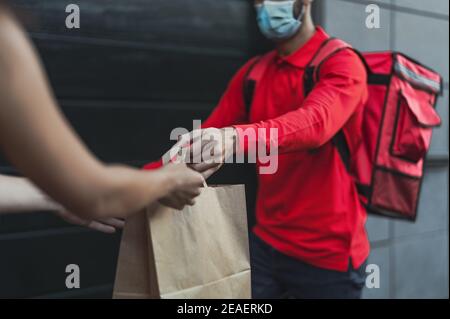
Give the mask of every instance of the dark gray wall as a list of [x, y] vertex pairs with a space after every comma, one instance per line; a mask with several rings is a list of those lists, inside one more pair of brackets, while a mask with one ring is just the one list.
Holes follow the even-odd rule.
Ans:
[[[325, 26], [330, 34], [347, 40], [358, 49], [367, 51], [394, 50], [401, 51], [435, 69], [443, 75], [445, 83], [444, 96], [440, 98], [437, 108], [442, 117], [443, 125], [434, 132], [432, 147], [428, 157], [428, 165], [421, 196], [417, 222], [413, 224], [402, 221], [393, 221], [383, 218], [370, 217], [367, 226], [372, 245], [371, 262], [379, 265], [381, 269], [381, 289], [366, 289], [365, 298], [448, 298], [449, 281], [448, 246], [449, 235], [448, 174], [449, 134], [448, 130], [449, 118], [448, 86], [449, 80], [449, 0], [422, 1], [418, 0], [386, 0], [382, 1], [356, 0], [322, 0], [323, 7], [322, 14]], [[366, 13], [364, 8], [371, 3], [378, 4], [381, 9], [381, 28], [369, 30], [365, 26]]]
[[[87, 0], [76, 1], [81, 10], [81, 29], [65, 29], [65, 6], [71, 2], [57, 0], [39, 1], [16, 1], [27, 28], [42, 57], [61, 106], [78, 133], [96, 155], [108, 162], [118, 162], [138, 166], [158, 157], [170, 147], [169, 132], [176, 127], [192, 128], [192, 120], [205, 118], [215, 105], [232, 75], [261, 45], [255, 26], [252, 7], [247, 0], [129, 0], [125, 1]], [[0, 297], [111, 297], [120, 234], [113, 236], [104, 235], [69, 225], [46, 213], [17, 216], [8, 215], [0, 217]], [[246, 183], [248, 187], [249, 206], [254, 192], [253, 171], [244, 166], [224, 169], [212, 183]], [[67, 291], [65, 285], [65, 265], [77, 263], [81, 269], [81, 290]], [[14, 172], [5, 160], [0, 160], [1, 172]]]

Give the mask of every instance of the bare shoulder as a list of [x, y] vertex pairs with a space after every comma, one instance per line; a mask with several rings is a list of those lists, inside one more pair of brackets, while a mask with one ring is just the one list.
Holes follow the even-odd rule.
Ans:
[[21, 71], [30, 67], [34, 60], [34, 51], [26, 34], [19, 23], [11, 12], [6, 9], [0, 9], [0, 74], [2, 73], [3, 81], [7, 76], [9, 81], [15, 78], [17, 74], [21, 74]]
[[5, 6], [0, 4], [0, 33], [2, 34], [6, 34], [5, 29], [6, 28], [10, 27], [15, 24], [13, 15], [10, 10], [5, 7]]
[[11, 52], [17, 43], [18, 38], [17, 37], [19, 31], [20, 33], [20, 28], [12, 15], [9, 11], [0, 5], [0, 63], [9, 58]]
[[22, 28], [15, 18], [14, 14], [9, 11], [10, 10], [3, 8], [0, 4], [0, 34], [1, 44], [0, 48], [3, 48], [12, 46], [17, 45], [23, 42], [24, 36], [24, 32]]

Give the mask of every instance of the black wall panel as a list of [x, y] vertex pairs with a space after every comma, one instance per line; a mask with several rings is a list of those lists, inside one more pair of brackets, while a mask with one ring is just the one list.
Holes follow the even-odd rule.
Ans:
[[[104, 161], [125, 163], [137, 166], [159, 157], [170, 145], [169, 132], [176, 127], [192, 128], [192, 119], [202, 119], [207, 116], [219, 99], [231, 76], [250, 56], [266, 47], [257, 33], [251, 1], [238, 0], [80, 0], [76, 2], [81, 8], [81, 29], [65, 29], [65, 6], [70, 3], [58, 0], [18, 0], [14, 2], [31, 38], [38, 48], [59, 102], [70, 122], [92, 151]], [[0, 216], [0, 297], [101, 297], [110, 298], [120, 235], [108, 236], [69, 225], [47, 213]], [[250, 212], [252, 206], [255, 188], [253, 167], [244, 165], [226, 166], [214, 179], [212, 183], [246, 183]], [[80, 264], [82, 289], [68, 291], [65, 287], [65, 266], [70, 263]], [[4, 160], [0, 160], [2, 172], [10, 172], [13, 168]]]
[[99, 98], [142, 99], [188, 101], [216, 101], [231, 75], [247, 58], [251, 45], [247, 26], [249, 22], [249, 1], [227, 0], [218, 1], [206, 0], [188, 0], [180, 1], [154, 0], [148, 1], [142, 0], [124, 1], [86, 0], [77, 2], [81, 11], [81, 29], [65, 29], [65, 1], [49, 0], [43, 6], [41, 1], [18, 1], [33, 15], [26, 21], [32, 36], [36, 41], [45, 61], [58, 97], [67, 98]]
[[[119, 234], [113, 236], [90, 232], [76, 227], [55, 229], [51, 231], [47, 230], [5, 234], [0, 237], [0, 250], [3, 256], [9, 257], [2, 260], [2, 267], [0, 298], [36, 297], [55, 292], [63, 292], [67, 289], [65, 285], [66, 274], [65, 269], [68, 264], [77, 264], [80, 268], [80, 284], [82, 288], [94, 287], [111, 284], [114, 277], [115, 267], [118, 252], [117, 248], [120, 240]], [[105, 291], [105, 295], [111, 292]]]

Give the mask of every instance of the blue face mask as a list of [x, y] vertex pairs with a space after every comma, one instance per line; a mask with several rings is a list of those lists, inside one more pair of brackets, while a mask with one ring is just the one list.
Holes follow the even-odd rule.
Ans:
[[294, 16], [294, 10], [295, 0], [290, 0], [288, 1], [265, 1], [261, 4], [255, 5], [257, 13], [257, 21], [261, 31], [268, 39], [275, 40], [285, 40], [295, 35], [301, 26], [301, 19], [303, 16], [303, 9], [298, 20]]

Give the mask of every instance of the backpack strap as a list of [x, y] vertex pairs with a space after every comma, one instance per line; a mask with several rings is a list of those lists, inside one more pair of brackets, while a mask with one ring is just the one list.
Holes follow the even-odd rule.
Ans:
[[[304, 86], [305, 98], [310, 94], [316, 84], [319, 80], [320, 69], [324, 62], [339, 52], [346, 49], [351, 49], [353, 50], [351, 46], [345, 42], [337, 38], [330, 38], [324, 42], [307, 66], [304, 75]], [[337, 149], [340, 156], [347, 170], [350, 171], [350, 149], [343, 130], [342, 128], [332, 139], [333, 143]]]
[[[352, 48], [349, 44], [337, 38], [330, 38], [323, 43], [305, 69], [304, 82], [304, 89], [305, 97], [310, 93], [318, 79], [321, 65], [329, 58], [340, 51], [348, 48]], [[248, 70], [244, 80], [244, 84], [243, 93], [247, 114], [249, 114], [253, 100], [255, 90], [257, 85], [263, 76], [273, 55], [273, 51], [263, 56], [256, 57]]]
[[246, 107], [246, 111], [247, 117], [250, 113], [255, 91], [258, 84], [262, 78], [270, 62], [270, 60], [273, 56], [273, 52], [264, 55], [256, 58], [248, 69], [247, 74], [244, 79], [244, 85], [243, 89], [245, 106]]
[[348, 49], [353, 49], [350, 45], [343, 41], [337, 38], [330, 38], [323, 42], [321, 46], [306, 67], [304, 75], [304, 91], [305, 97], [310, 93], [319, 79], [320, 68], [326, 61], [337, 53], [343, 50]]

